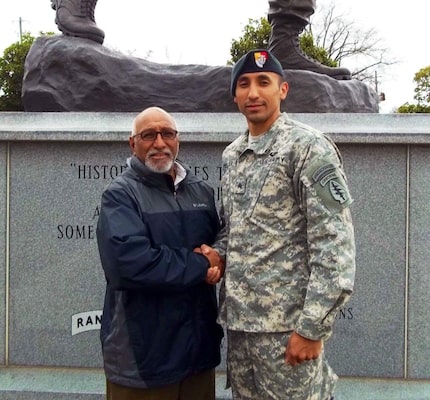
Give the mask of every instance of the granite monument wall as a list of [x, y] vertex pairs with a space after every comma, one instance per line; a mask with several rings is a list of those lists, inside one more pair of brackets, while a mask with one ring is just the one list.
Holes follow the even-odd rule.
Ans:
[[[134, 113], [0, 113], [0, 354], [1, 374], [14, 367], [25, 367], [26, 371], [43, 367], [73, 371], [84, 369], [99, 371], [102, 365], [99, 338], [99, 332], [104, 291], [104, 279], [98, 256], [95, 234], [101, 192], [107, 183], [121, 172], [130, 153], [127, 141]], [[352, 211], [356, 229], [357, 265], [355, 291], [351, 300], [338, 314], [334, 335], [327, 345], [327, 356], [339, 376], [374, 378], [430, 379], [430, 320], [429, 316], [430, 290], [430, 116], [362, 114], [291, 114], [290, 116], [327, 132], [337, 143], [342, 153], [353, 199]], [[239, 114], [176, 113], [176, 117], [181, 135], [180, 158], [188, 164], [194, 173], [210, 183], [219, 198], [221, 173], [220, 160], [222, 149], [245, 129], [245, 119]], [[223, 360], [219, 373], [226, 368]]]

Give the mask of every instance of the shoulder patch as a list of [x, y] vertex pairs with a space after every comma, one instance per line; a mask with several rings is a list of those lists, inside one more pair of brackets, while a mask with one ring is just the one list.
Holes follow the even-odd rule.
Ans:
[[327, 174], [335, 170], [336, 169], [334, 165], [330, 163], [324, 165], [319, 168], [312, 174], [312, 178], [314, 182], [317, 182], [324, 178]]
[[350, 196], [347, 190], [344, 186], [334, 179], [333, 179], [329, 181], [329, 188], [330, 192], [335, 200], [342, 204], [348, 201]]
[[352, 201], [343, 173], [340, 168], [331, 163], [327, 163], [317, 168], [312, 174], [313, 186], [319, 199], [325, 206], [331, 210], [338, 210], [346, 207], [350, 205]]

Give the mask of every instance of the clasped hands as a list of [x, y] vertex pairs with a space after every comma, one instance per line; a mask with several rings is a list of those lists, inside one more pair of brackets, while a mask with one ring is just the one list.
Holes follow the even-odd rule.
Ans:
[[207, 271], [206, 281], [208, 284], [215, 285], [220, 281], [224, 274], [225, 267], [225, 263], [223, 259], [222, 259], [217, 251], [211, 247], [205, 244], [204, 244], [199, 247], [195, 248], [193, 251], [201, 254], [205, 256], [208, 260], [210, 265]]

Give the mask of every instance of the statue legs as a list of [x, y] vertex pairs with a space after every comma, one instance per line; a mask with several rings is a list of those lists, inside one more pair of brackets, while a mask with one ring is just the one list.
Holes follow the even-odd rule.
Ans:
[[341, 80], [351, 79], [351, 74], [348, 69], [339, 67], [338, 68], [325, 66], [317, 61], [312, 59], [302, 52], [299, 43], [299, 35], [309, 22], [309, 18], [315, 11], [315, 0], [269, 0], [269, 6], [268, 19], [271, 25], [271, 34], [268, 48], [279, 60], [284, 69], [296, 69], [307, 70], [318, 73], [327, 75], [333, 78]]
[[51, 0], [51, 6], [56, 12], [55, 22], [60, 30], [66, 35], [85, 38], [92, 40], [101, 44], [103, 43], [105, 34], [95, 23], [94, 12], [96, 6], [97, 0]]
[[[309, 22], [309, 18], [315, 11], [315, 0], [269, 0], [269, 6], [268, 19], [271, 25], [271, 32], [268, 49], [279, 59], [284, 69], [301, 69], [327, 75], [336, 79], [351, 79], [351, 72], [345, 68], [334, 68], [326, 66], [310, 58], [302, 52], [299, 43], [299, 35]], [[51, 6], [56, 12], [55, 21], [60, 31], [67, 35], [85, 38], [103, 44], [105, 33], [96, 25], [94, 15], [97, 0], [51, 0]]]

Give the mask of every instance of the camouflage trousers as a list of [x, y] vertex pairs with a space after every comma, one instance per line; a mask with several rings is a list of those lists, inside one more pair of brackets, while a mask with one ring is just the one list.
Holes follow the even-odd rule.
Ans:
[[227, 367], [228, 379], [231, 385], [234, 400], [328, 400], [332, 398], [336, 382], [338, 378], [325, 360], [323, 351], [319, 359], [307, 361], [293, 367], [285, 363], [284, 358], [286, 346], [291, 333], [255, 333], [232, 331], [228, 330]]

